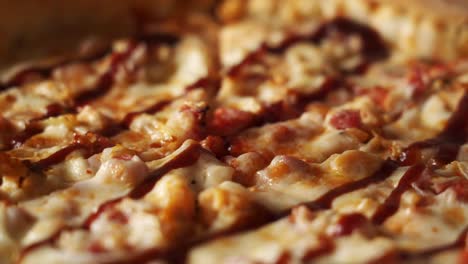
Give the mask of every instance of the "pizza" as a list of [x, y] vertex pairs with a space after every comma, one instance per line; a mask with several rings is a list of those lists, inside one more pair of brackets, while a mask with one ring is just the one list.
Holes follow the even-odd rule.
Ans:
[[[220, 1], [195, 1], [189, 5], [173, 1], [118, 1], [107, 11], [104, 3], [46, 1], [42, 7], [26, 2], [13, 4], [0, 54], [10, 54], [1, 62], [0, 105], [0, 263], [298, 263], [468, 263], [468, 6], [464, 1], [316, 0], [228, 0]], [[15, 9], [30, 12], [34, 26], [14, 21]], [[18, 36], [24, 36], [25, 45], [18, 45]], [[50, 36], [63, 37], [63, 41], [51, 41]], [[63, 10], [59, 16], [49, 10]], [[66, 39], [74, 33], [77, 40]]]

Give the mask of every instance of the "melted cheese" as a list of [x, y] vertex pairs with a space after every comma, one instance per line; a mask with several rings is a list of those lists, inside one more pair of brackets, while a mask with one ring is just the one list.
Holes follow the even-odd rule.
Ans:
[[[430, 61], [402, 61], [408, 54], [446, 58], [463, 53], [454, 32], [463, 27], [378, 1], [292, 1], [228, 0], [218, 8], [220, 22], [201, 14], [185, 17], [180, 21], [159, 21], [156, 27], [143, 25], [144, 30], [168, 30], [153, 36], [163, 41], [116, 41], [110, 54], [92, 62], [82, 61], [60, 66], [20, 85], [0, 91], [0, 177], [0, 259], [0, 263], [106, 263], [118, 261], [141, 262], [147, 258], [164, 258], [165, 253], [188, 254], [187, 263], [261, 262], [272, 263], [354, 263], [398, 262], [403, 255], [415, 256], [407, 262], [434, 263], [456, 259], [460, 249], [451, 249], [432, 255], [417, 255], [425, 250], [453, 243], [465, 228], [468, 217], [465, 188], [468, 172], [466, 145], [458, 138], [448, 146], [428, 147], [417, 162], [426, 162], [435, 153], [460, 146], [456, 160], [446, 165], [428, 164], [424, 175], [401, 192], [395, 212], [380, 222], [373, 219], [379, 208], [400, 191], [413, 167], [404, 166], [398, 158], [408, 145], [440, 134], [450, 121], [466, 91], [466, 64], [456, 62], [447, 64]], [[338, 14], [372, 26], [382, 33], [392, 56], [376, 62], [366, 57], [366, 39], [327, 32], [321, 41], [297, 41], [290, 36], [306, 36]], [[399, 164], [393, 173], [378, 176], [382, 165]], [[38, 132], [22, 142], [21, 135], [37, 127]], [[319, 205], [327, 195], [338, 194], [324, 206]], [[177, 44], [166, 32], [181, 38]]]
[[338, 131], [334, 130], [330, 131], [325, 130], [320, 124], [316, 123], [314, 114], [304, 113], [300, 118], [284, 122], [266, 125], [262, 127], [249, 129], [235, 138], [232, 148], [234, 154], [240, 154], [252, 151], [257, 151], [269, 157], [277, 155], [288, 155], [308, 161], [313, 162], [322, 162], [331, 155], [337, 153], [341, 153], [346, 150], [353, 149], [357, 149], [360, 145], [362, 139], [358, 137], [351, 131]]
[[[224, 165], [207, 153], [201, 150], [200, 156], [193, 165], [183, 168], [173, 170], [163, 176], [145, 196], [137, 200], [126, 198], [119, 201], [113, 206], [105, 209], [91, 224], [89, 230], [78, 229], [62, 232], [57, 241], [57, 248], [45, 245], [34, 250], [25, 257], [24, 263], [28, 263], [38, 257], [55, 257], [56, 261], [66, 259], [71, 256], [77, 256], [72, 260], [79, 264], [84, 260], [91, 260], [95, 261], [104, 260], [108, 261], [122, 257], [120, 252], [125, 251], [131, 248], [136, 252], [157, 248], [163, 249], [188, 235], [196, 227], [192, 221], [195, 216], [196, 199], [200, 192], [199, 201], [207, 221], [214, 211], [220, 210], [219, 217], [212, 228], [216, 230], [223, 229], [232, 225], [232, 220], [244, 218], [232, 204], [245, 207], [249, 203], [243, 203], [247, 191], [240, 186], [229, 181], [233, 173], [233, 169]], [[215, 202], [219, 199], [225, 200], [228, 196], [232, 198], [222, 204]], [[99, 252], [91, 253], [93, 245], [99, 248]], [[148, 166], [153, 167], [157, 163], [161, 165], [161, 161], [154, 161]], [[255, 211], [252, 207], [250, 217], [255, 217]], [[235, 196], [242, 200], [238, 202], [232, 200]], [[187, 142], [183, 147], [187, 149], [191, 143]], [[220, 191], [227, 193], [215, 194]], [[121, 195], [126, 193], [119, 191]], [[203, 227], [200, 222], [199, 228]], [[141, 177], [145, 177], [139, 173]], [[119, 232], [115, 232], [118, 228]]]
[[359, 151], [350, 150], [338, 155], [333, 155], [321, 164], [314, 164], [310, 165], [304, 162], [291, 157], [283, 156], [278, 156], [272, 161], [270, 165], [263, 170], [257, 172], [257, 184], [252, 188], [259, 201], [275, 211], [280, 211], [289, 208], [302, 202], [313, 201], [332, 189], [350, 182], [356, 181], [370, 176], [379, 168], [381, 161], [378, 157]]

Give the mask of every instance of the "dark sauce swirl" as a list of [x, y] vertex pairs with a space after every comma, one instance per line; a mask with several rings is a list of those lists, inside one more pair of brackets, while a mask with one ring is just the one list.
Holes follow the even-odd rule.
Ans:
[[399, 163], [402, 165], [411, 165], [422, 161], [422, 157], [420, 155], [422, 149], [429, 148], [436, 148], [436, 153], [429, 161], [428, 166], [439, 167], [449, 163], [456, 159], [459, 149], [468, 139], [468, 92], [465, 92], [458, 104], [456, 109], [450, 118], [444, 130], [435, 137], [427, 140], [416, 142], [410, 145], [402, 151], [399, 157]]
[[307, 35], [293, 35], [285, 39], [279, 44], [275, 46], [265, 44], [261, 45], [258, 49], [247, 56], [239, 63], [231, 68], [227, 73], [228, 76], [234, 77], [239, 75], [243, 68], [261, 59], [261, 57], [268, 53], [276, 54], [280, 54], [284, 52], [290, 47], [301, 42], [307, 42], [317, 44], [321, 42], [325, 39], [336, 33], [348, 36], [354, 35], [360, 38], [363, 46], [361, 51], [365, 60], [363, 65], [359, 65], [355, 70], [349, 73], [362, 73], [366, 69], [368, 64], [386, 58], [389, 54], [388, 48], [384, 41], [381, 37], [378, 32], [367, 26], [346, 18], [338, 17], [322, 24], [313, 32]]

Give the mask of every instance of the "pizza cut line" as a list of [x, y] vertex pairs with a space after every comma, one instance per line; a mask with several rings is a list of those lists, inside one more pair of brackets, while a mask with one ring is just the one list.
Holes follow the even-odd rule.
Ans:
[[[158, 22], [133, 37], [116, 40], [91, 56], [65, 58], [54, 63], [33, 64], [7, 72], [0, 85], [0, 263], [429, 263], [466, 263], [468, 259], [468, 65], [462, 25], [456, 20], [464, 14], [451, 9], [452, 18], [443, 20], [432, 14], [423, 15], [418, 8], [385, 1], [293, 1], [227, 0], [216, 4], [212, 12], [195, 12]], [[407, 35], [393, 29], [396, 24], [407, 30]]]

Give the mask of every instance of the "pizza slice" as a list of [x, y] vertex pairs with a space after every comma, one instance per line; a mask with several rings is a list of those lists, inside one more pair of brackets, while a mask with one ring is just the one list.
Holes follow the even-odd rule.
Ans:
[[[9, 21], [0, 30], [10, 40], [25, 34], [24, 46], [7, 41], [0, 45], [0, 54], [6, 52], [0, 87], [0, 263], [430, 263], [467, 263], [468, 116], [467, 7], [463, 1], [340, 1], [299, 1], [226, 0], [185, 3], [170, 1], [136, 1], [60, 3], [48, 0], [43, 6], [30, 2], [12, 3]], [[22, 7], [31, 20], [19, 21], [17, 13]], [[85, 41], [89, 35], [98, 34], [104, 41]], [[62, 37], [64, 41], [50, 43], [50, 35]], [[84, 52], [73, 51], [78, 44]]]

